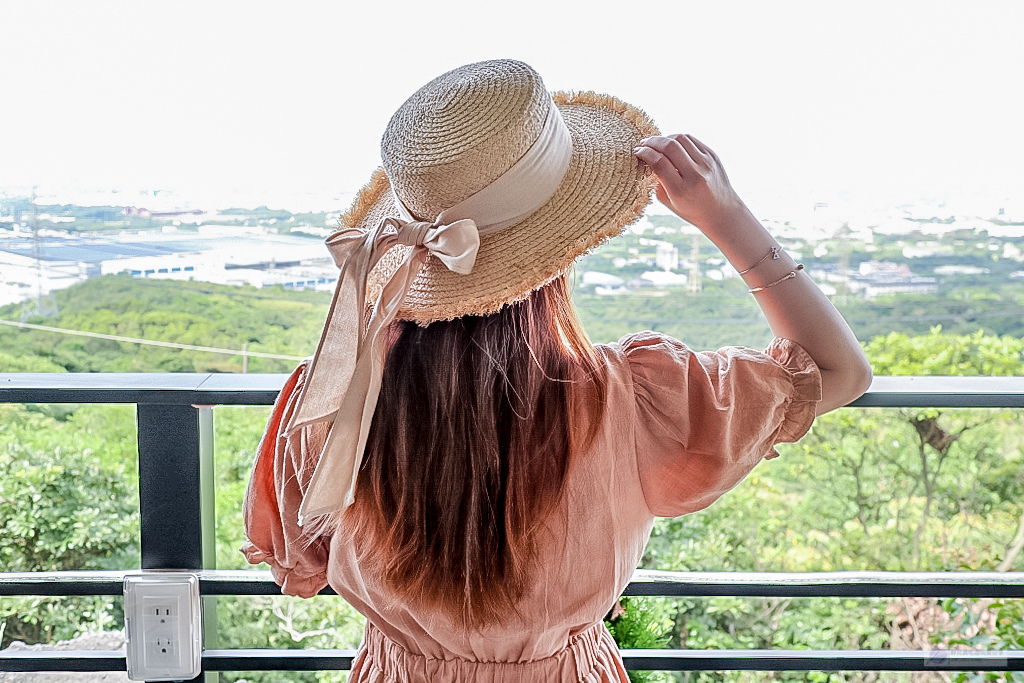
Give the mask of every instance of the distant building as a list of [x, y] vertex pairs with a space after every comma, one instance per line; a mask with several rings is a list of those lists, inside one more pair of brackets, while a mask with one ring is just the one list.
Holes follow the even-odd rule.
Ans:
[[688, 279], [686, 274], [661, 271], [649, 271], [641, 274], [639, 278], [646, 286], [664, 287], [686, 286]]
[[869, 300], [881, 295], [906, 293], [911, 294], [925, 294], [936, 293], [938, 289], [936, 278], [913, 275], [879, 274], [864, 276], [856, 275], [850, 277], [847, 285], [850, 292], [859, 293]]
[[934, 268], [934, 273], [938, 275], [980, 275], [990, 273], [990, 269], [976, 266], [952, 265], [945, 265]]
[[613, 275], [596, 271], [585, 271], [582, 275], [581, 280], [581, 284], [585, 286], [619, 287], [624, 284], [623, 278]]
[[859, 275], [863, 276], [878, 275], [896, 275], [907, 276], [912, 275], [908, 264], [902, 263], [896, 263], [888, 261], [878, 261], [872, 260], [860, 263], [858, 270]]
[[678, 269], [679, 265], [679, 253], [677, 248], [671, 244], [666, 242], [657, 243], [656, 252], [655, 265], [662, 270], [669, 271]]
[[[906, 293], [911, 294], [925, 294], [938, 292], [937, 280], [933, 277], [920, 276], [913, 274], [907, 264], [884, 261], [868, 261], [860, 263], [857, 273], [845, 278], [846, 285], [849, 292], [861, 294], [869, 300], [881, 295]], [[842, 281], [842, 278], [826, 277], [830, 281]]]
[[624, 294], [630, 291], [624, 286], [614, 286], [612, 287], [596, 286], [594, 290], [595, 294], [602, 296], [608, 296]]
[[0, 297], [0, 305], [26, 301], [40, 294], [47, 295], [56, 290], [63, 289], [101, 274], [98, 265], [81, 261], [59, 254], [49, 259], [37, 259], [32, 256], [31, 240], [26, 239], [28, 253], [6, 251], [4, 241], [0, 241]]
[[227, 285], [282, 286], [289, 288], [332, 289], [339, 272], [321, 241], [270, 233], [226, 234], [224, 230], [211, 229], [202, 234], [191, 232], [166, 233], [157, 231], [109, 236], [77, 236], [45, 237], [36, 248], [27, 234], [0, 229], [0, 270], [3, 287], [0, 291], [0, 304], [13, 303], [68, 287], [93, 277], [107, 274], [126, 273], [136, 278], [195, 280]]
[[902, 248], [902, 255], [906, 258], [919, 258], [943, 255], [950, 255], [954, 254], [954, 249], [952, 244], [945, 244], [935, 241], [927, 241], [925, 242], [918, 242], [914, 245], [907, 245]]

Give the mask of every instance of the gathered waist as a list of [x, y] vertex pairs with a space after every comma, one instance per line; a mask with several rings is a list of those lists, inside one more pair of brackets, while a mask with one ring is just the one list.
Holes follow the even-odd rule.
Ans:
[[432, 658], [410, 652], [370, 623], [367, 624], [364, 642], [353, 664], [349, 681], [353, 683], [424, 683], [442, 681], [478, 681], [484, 683], [509, 683], [525, 681], [578, 681], [588, 683], [620, 682], [628, 680], [615, 643], [603, 622], [599, 622], [570, 638], [564, 649], [549, 657], [525, 662], [495, 662], [470, 660], [457, 657], [447, 658]]

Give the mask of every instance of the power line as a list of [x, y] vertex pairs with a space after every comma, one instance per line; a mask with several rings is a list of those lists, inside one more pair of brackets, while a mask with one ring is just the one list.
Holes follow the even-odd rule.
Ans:
[[299, 361], [304, 360], [306, 356], [297, 356], [250, 351], [243, 351], [232, 349], [226, 349], [136, 338], [77, 330], [74, 330], [6, 320], [0, 320], [0, 324], [14, 327], [68, 335], [155, 346], [228, 355]]

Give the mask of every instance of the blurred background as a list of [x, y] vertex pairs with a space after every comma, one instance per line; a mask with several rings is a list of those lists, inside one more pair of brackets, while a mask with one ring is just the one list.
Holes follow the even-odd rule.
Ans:
[[[594, 90], [614, 94], [648, 111], [665, 132], [692, 132], [718, 151], [744, 194], [753, 198], [847, 195], [864, 202], [981, 196], [1019, 198], [1024, 179], [1024, 130], [1021, 126], [1024, 6], [1016, 2], [678, 2], [517, 2], [275, 3], [253, 2], [7, 2], [0, 4], [0, 78], [5, 103], [0, 112], [0, 187], [60, 192], [79, 190], [177, 190], [187, 199], [257, 198], [275, 208], [335, 210], [334, 198], [352, 195], [378, 163], [377, 143], [391, 112], [417, 87], [443, 71], [471, 61], [509, 57], [531, 63], [552, 89]], [[305, 196], [311, 206], [285, 206]]]

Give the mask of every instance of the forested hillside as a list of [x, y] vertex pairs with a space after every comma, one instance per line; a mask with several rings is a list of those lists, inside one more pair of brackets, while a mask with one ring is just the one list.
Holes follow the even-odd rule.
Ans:
[[[216, 286], [199, 282], [146, 281], [124, 275], [96, 278], [53, 294], [60, 313], [58, 318], [38, 318], [30, 322], [74, 330], [241, 351], [245, 344], [249, 351], [302, 357], [313, 352], [330, 299], [330, 294]], [[44, 370], [79, 372], [241, 372], [243, 357], [141, 345], [0, 326], [0, 371], [28, 371], [41, 360], [53, 364]], [[294, 361], [249, 357], [248, 372], [286, 372], [294, 366]], [[18, 320], [20, 306], [0, 307], [0, 319]]]
[[[842, 409], [817, 420], [810, 434], [798, 444], [780, 447], [781, 457], [761, 464], [750, 477], [707, 511], [658, 523], [644, 559], [644, 567], [680, 570], [816, 571], [821, 570], [1024, 570], [1024, 425], [1019, 411]], [[0, 518], [0, 565], [7, 571], [136, 567], [138, 563], [135, 417], [130, 406], [0, 405]], [[1024, 634], [1024, 614], [1018, 601], [705, 598], [626, 600], [626, 614], [611, 625], [624, 644], [705, 647], [851, 648], [1018, 647]], [[300, 357], [313, 352], [330, 295], [103, 277], [55, 294], [61, 316], [29, 323], [128, 337]], [[769, 338], [766, 324], [737, 282], [712, 283], [699, 295], [599, 297], [580, 287], [576, 299], [594, 340], [605, 341], [641, 327], [661, 328], [698, 347], [728, 342], [760, 346]], [[134, 371], [241, 372], [242, 356], [147, 346], [0, 325], [0, 371]], [[219, 635], [224, 647], [353, 647], [360, 640], [362, 619], [338, 598], [298, 599], [257, 597], [219, 599]], [[954, 328], [899, 331], [864, 340], [877, 374], [1024, 375], [1024, 343], [1019, 337], [988, 334], [960, 319]], [[268, 408], [222, 407], [215, 410], [218, 567], [242, 569], [240, 499]], [[0, 600], [2, 646], [13, 640], [50, 642], [90, 629], [121, 627], [120, 600], [98, 597], [61, 599], [11, 598]], [[221, 680], [278, 681], [334, 681], [338, 673], [251, 673], [225, 675]], [[787, 680], [903, 680], [899, 674], [775, 674]], [[248, 372], [285, 372], [294, 360], [248, 358]], [[754, 673], [698, 674], [700, 680], [750, 680], [768, 678]], [[936, 310], [939, 297], [927, 302], [878, 301], [878, 305]], [[19, 308], [0, 309], [0, 319], [18, 320]]]

